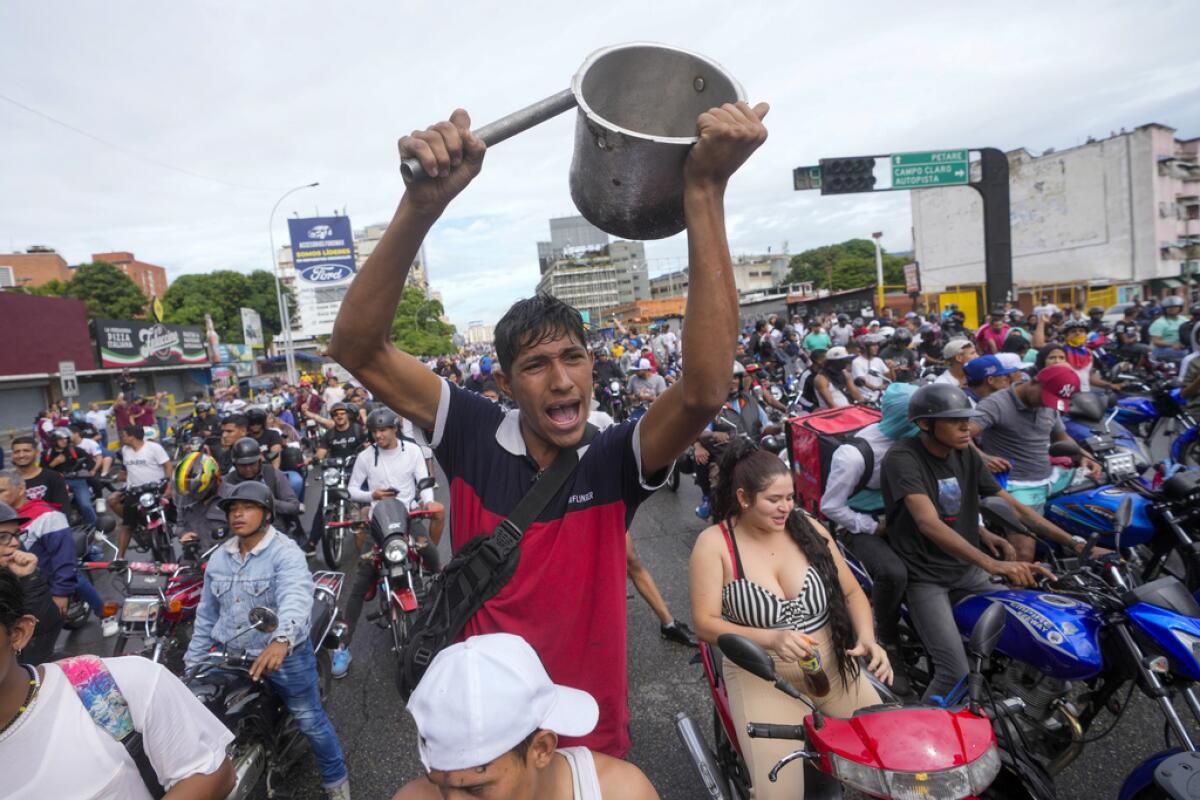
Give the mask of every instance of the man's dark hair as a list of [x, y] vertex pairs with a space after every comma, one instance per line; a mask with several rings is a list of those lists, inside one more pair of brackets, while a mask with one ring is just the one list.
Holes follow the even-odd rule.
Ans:
[[245, 414], [239, 413], [235, 413], [228, 416], [221, 421], [222, 426], [231, 424], [238, 428], [247, 429], [249, 424], [248, 419]]
[[21, 435], [14, 437], [11, 441], [11, 446], [15, 446], [19, 444], [28, 444], [36, 449], [37, 443], [32, 435]]
[[[0, 625], [10, 632], [17, 621], [26, 614], [24, 591], [18, 577], [6, 567], [0, 567]], [[533, 734], [522, 743], [527, 751]]]
[[132, 423], [123, 428], [123, 432], [128, 435], [139, 440], [144, 440], [145, 434], [143, 426]]
[[539, 733], [540, 729], [536, 729], [510, 750], [516, 757], [519, 762], [523, 764], [526, 762], [528, 752], [535, 736]]
[[533, 297], [520, 300], [512, 305], [496, 326], [494, 336], [497, 355], [501, 370], [510, 375], [511, 366], [522, 351], [564, 335], [576, 339], [581, 345], [586, 347], [587, 338], [580, 313], [575, 308], [548, 294], [540, 293]]
[[491, 380], [488, 380], [481, 385], [479, 393], [482, 394], [489, 391], [495, 392], [499, 396], [503, 396], [503, 394], [500, 390], [497, 383]]

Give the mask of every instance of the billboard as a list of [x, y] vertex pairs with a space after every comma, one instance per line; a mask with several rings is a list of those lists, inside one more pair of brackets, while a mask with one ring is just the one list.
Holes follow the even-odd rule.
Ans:
[[253, 309], [242, 307], [240, 309], [243, 331], [243, 340], [246, 345], [250, 347], [264, 347], [262, 322], [259, 313]]
[[342, 299], [356, 271], [352, 229], [348, 216], [288, 219], [293, 261], [296, 274], [294, 288], [304, 336], [330, 335]]
[[209, 364], [204, 333], [200, 327], [172, 325], [149, 321], [129, 321], [95, 320], [95, 333], [102, 368]]

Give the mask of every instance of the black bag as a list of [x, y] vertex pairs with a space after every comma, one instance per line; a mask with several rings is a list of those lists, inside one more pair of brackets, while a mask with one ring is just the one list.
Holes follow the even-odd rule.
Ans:
[[597, 430], [589, 424], [579, 445], [561, 450], [557, 457], [490, 536], [479, 536], [468, 542], [429, 584], [425, 603], [418, 612], [399, 656], [398, 688], [402, 699], [407, 702], [435, 655], [457, 639], [468, 622], [482, 606], [505, 586], [516, 571], [520, 558], [519, 544], [526, 530], [556, 495], [578, 464], [577, 448], [589, 442]]

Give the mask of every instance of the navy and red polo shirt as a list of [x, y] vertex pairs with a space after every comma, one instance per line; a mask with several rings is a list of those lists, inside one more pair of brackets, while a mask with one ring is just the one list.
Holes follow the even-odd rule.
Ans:
[[[642, 478], [638, 423], [632, 421], [605, 429], [579, 450], [580, 461], [571, 478], [523, 536], [519, 566], [509, 583], [487, 602], [466, 627], [462, 637], [499, 632], [521, 635], [539, 654], [553, 682], [590, 692], [600, 707], [598, 727], [585, 738], [560, 740], [560, 746], [584, 746], [620, 758], [629, 749], [626, 652], [626, 577], [625, 532], [639, 504], [667, 478], [665, 469], [653, 485]], [[473, 537], [490, 535], [536, 480], [540, 467], [527, 453], [516, 410], [508, 411], [476, 394], [444, 382], [430, 446], [450, 481], [450, 512], [452, 547], [456, 552]]]

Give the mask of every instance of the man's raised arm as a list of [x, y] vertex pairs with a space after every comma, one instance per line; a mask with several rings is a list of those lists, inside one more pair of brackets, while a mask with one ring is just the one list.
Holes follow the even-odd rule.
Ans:
[[440, 380], [416, 358], [397, 349], [391, 341], [391, 329], [408, 273], [428, 231], [454, 197], [480, 172], [486, 145], [470, 132], [470, 118], [464, 110], [458, 108], [449, 119], [399, 140], [400, 158], [417, 157], [429, 178], [409, 185], [385, 234], [348, 289], [335, 324], [328, 351], [330, 356], [347, 369], [382, 402], [426, 430], [434, 427], [441, 389]]
[[681, 378], [652, 404], [640, 424], [642, 470], [647, 477], [666, 467], [691, 444], [720, 409], [728, 395], [737, 335], [738, 301], [726, 233], [723, 200], [728, 179], [768, 136], [762, 121], [769, 108], [764, 102], [752, 109], [744, 101], [708, 110], [698, 118], [699, 140], [689, 152], [684, 168], [684, 204], [687, 223], [690, 281], [682, 339], [683, 367]]

